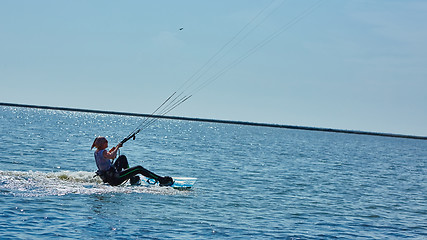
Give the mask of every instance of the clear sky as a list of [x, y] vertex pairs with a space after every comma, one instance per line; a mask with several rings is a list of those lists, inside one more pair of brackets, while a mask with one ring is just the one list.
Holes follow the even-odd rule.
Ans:
[[[194, 74], [228, 42], [238, 35], [229, 50], [221, 52], [219, 60], [213, 61], [207, 73], [196, 84], [206, 81], [230, 66], [234, 67], [198, 92], [191, 98], [168, 115], [260, 122], [417, 135], [427, 136], [427, 0], [325, 0], [308, 15], [303, 15], [305, 10], [316, 4], [315, 0], [264, 1], [260, 0], [205, 0], [161, 1], [57, 0], [45, 1], [0, 0], [0, 102], [29, 104], [143, 113], [150, 113]], [[246, 55], [253, 48], [276, 33], [281, 33], [236, 66], [232, 64], [234, 60]], [[294, 24], [292, 18], [303, 17]]]

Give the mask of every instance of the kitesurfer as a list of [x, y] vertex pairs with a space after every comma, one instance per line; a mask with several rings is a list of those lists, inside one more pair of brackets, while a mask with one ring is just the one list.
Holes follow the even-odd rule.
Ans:
[[150, 179], [153, 179], [158, 182], [160, 186], [169, 186], [173, 184], [173, 178], [166, 176], [162, 177], [153, 173], [146, 169], [141, 166], [137, 166], [130, 168], [127, 159], [125, 155], [120, 155], [114, 163], [114, 164], [109, 160], [113, 160], [117, 157], [117, 153], [120, 147], [122, 147], [122, 143], [120, 143], [115, 147], [111, 148], [108, 152], [108, 140], [104, 137], [97, 137], [94, 141], [91, 149], [96, 148], [94, 155], [97, 167], [98, 167], [97, 175], [106, 183], [108, 183], [113, 186], [117, 186], [130, 179], [130, 184], [135, 184], [139, 182], [139, 176], [135, 176], [140, 173]]

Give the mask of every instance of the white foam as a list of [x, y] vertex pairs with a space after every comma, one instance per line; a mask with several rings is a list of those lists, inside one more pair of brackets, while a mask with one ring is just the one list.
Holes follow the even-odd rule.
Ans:
[[94, 172], [88, 172], [80, 171], [76, 172], [68, 171], [51, 172], [27, 171], [0, 171], [0, 190], [2, 194], [6, 194], [24, 196], [39, 196], [77, 194], [97, 194], [120, 193], [145, 193], [170, 195], [177, 194], [186, 194], [172, 188], [147, 185], [137, 186], [131, 186], [128, 184], [124, 184], [123, 186], [113, 187], [103, 183], [98, 177], [94, 177]]

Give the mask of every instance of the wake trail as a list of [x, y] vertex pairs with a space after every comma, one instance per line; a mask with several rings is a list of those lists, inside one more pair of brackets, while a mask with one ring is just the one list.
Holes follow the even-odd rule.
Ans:
[[7, 195], [27, 197], [58, 196], [62, 196], [72, 194], [84, 195], [103, 194], [115, 194], [119, 193], [124, 194], [137, 193], [141, 193], [165, 195], [187, 194], [189, 193], [166, 187], [161, 187], [147, 184], [143, 184], [139, 186], [132, 186], [127, 183], [118, 187], [114, 187], [103, 183], [98, 177], [94, 177], [94, 172], [76, 171], [43, 172], [37, 171], [0, 171], [0, 195]]

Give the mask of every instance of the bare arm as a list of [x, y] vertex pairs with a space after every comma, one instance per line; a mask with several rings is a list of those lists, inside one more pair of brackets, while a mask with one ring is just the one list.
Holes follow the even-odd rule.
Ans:
[[120, 143], [115, 147], [111, 148], [108, 152], [106, 151], [103, 152], [103, 156], [108, 159], [115, 159], [117, 155], [117, 152], [120, 147], [122, 147], [122, 144]]

